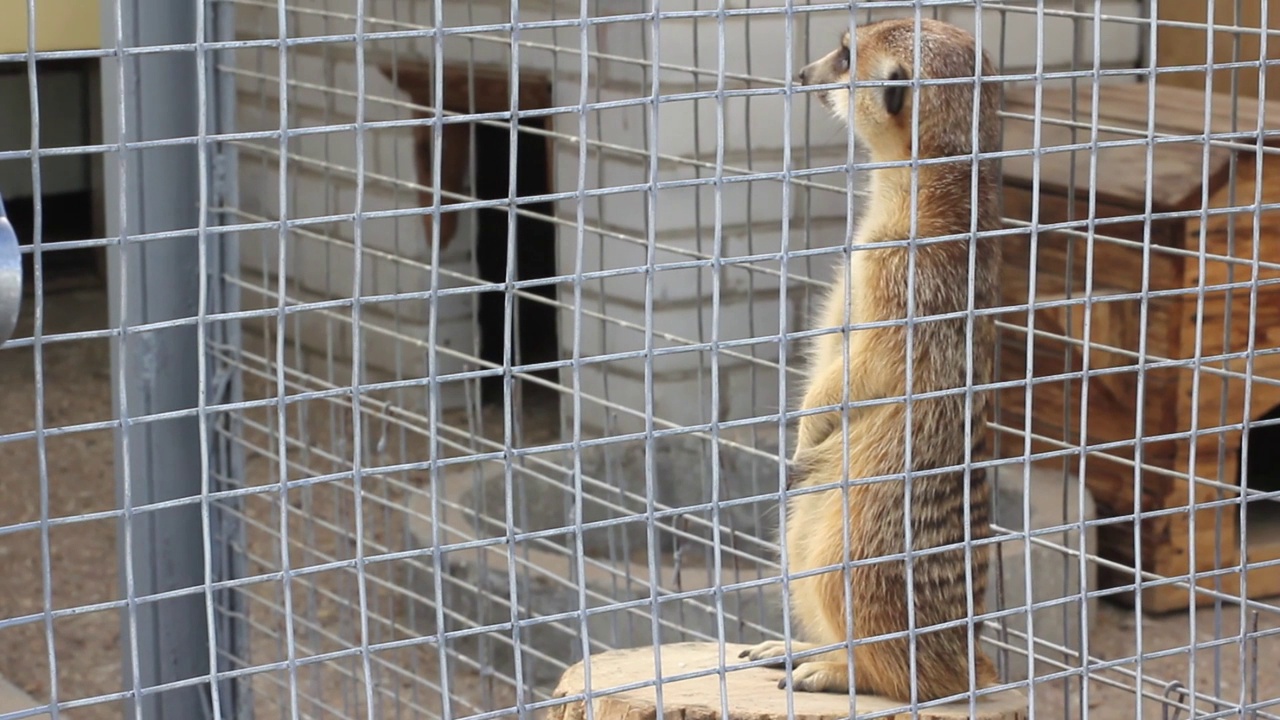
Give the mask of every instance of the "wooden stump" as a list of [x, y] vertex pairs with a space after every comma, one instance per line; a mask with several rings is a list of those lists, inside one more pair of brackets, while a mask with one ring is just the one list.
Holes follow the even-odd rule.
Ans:
[[[654, 685], [620, 692], [609, 692], [613, 688], [654, 679], [654, 648], [646, 647], [605, 652], [590, 657], [592, 693], [602, 693], [591, 698], [594, 720], [656, 720], [661, 716], [683, 720], [721, 720], [721, 688], [718, 672], [689, 679], [662, 683], [664, 709], [658, 713]], [[747, 662], [736, 657], [747, 645], [727, 644], [725, 650], [725, 679], [729, 720], [774, 720], [788, 717], [787, 690], [776, 687], [784, 676], [786, 670], [760, 667], [734, 669], [735, 665]], [[968, 699], [919, 710], [918, 720], [1024, 720], [1028, 717], [1026, 696], [1015, 689], [978, 697], [975, 715], [970, 716]], [[716, 643], [677, 643], [660, 646], [663, 677], [722, 667]], [[793, 692], [793, 717], [799, 720], [839, 720], [850, 717], [850, 701], [847, 694]], [[857, 697], [855, 711], [858, 715], [901, 708], [892, 718], [911, 718], [907, 703], [866, 695]], [[584, 667], [581, 661], [567, 669], [553, 695], [556, 699], [584, 692]], [[585, 701], [579, 700], [550, 708], [549, 720], [585, 720]]]

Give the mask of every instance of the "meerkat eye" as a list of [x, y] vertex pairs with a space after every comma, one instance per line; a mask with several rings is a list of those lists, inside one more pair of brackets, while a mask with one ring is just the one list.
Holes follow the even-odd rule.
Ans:
[[[904, 86], [886, 86], [884, 89], [884, 99], [886, 111], [891, 115], [896, 115], [900, 113], [904, 105], [906, 93], [908, 88]], [[906, 72], [901, 67], [897, 67], [890, 74], [887, 79], [891, 81], [900, 81], [907, 78]]]
[[838, 63], [840, 72], [848, 71], [850, 67], [851, 57], [850, 50], [847, 46], [843, 46]]

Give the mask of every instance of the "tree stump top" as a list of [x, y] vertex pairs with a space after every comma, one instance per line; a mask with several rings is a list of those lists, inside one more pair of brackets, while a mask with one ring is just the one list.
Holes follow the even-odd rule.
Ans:
[[[592, 693], [601, 693], [591, 698], [594, 720], [657, 720], [660, 716], [685, 720], [721, 720], [722, 698], [719, 672], [662, 684], [664, 712], [657, 713], [654, 685], [613, 693], [612, 688], [653, 680], [655, 667], [653, 647], [645, 647], [597, 653], [590, 658]], [[733, 669], [742, 662], [736, 657], [748, 645], [726, 644], [724, 676], [729, 720], [771, 720], [793, 717], [797, 720], [842, 720], [850, 717], [851, 703], [848, 694], [792, 692], [792, 714], [788, 713], [788, 691], [776, 687], [785, 670], [760, 667]], [[669, 643], [661, 646], [662, 676], [679, 675], [722, 667], [717, 643]], [[1017, 689], [979, 696], [973, 720], [1026, 720], [1027, 700]], [[855, 713], [862, 714], [897, 709], [902, 711], [891, 718], [911, 718], [911, 713], [904, 703], [865, 694], [856, 698]], [[918, 720], [954, 720], [970, 717], [968, 699], [919, 710]], [[554, 693], [555, 699], [584, 692], [584, 665], [580, 661], [567, 669]], [[584, 720], [587, 714], [583, 699], [550, 708], [550, 720]]]

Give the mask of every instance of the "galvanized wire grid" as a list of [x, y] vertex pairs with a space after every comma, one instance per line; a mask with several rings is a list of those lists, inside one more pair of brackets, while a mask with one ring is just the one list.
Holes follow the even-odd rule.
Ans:
[[[0, 537], [37, 536], [42, 585], [32, 607], [0, 618], [0, 633], [39, 626], [48, 678], [36, 706], [0, 718], [125, 713], [134, 717], [497, 717], [546, 709], [558, 674], [591, 651], [680, 640], [751, 642], [787, 634], [777, 542], [781, 469], [804, 345], [828, 329], [811, 329], [809, 300], [843, 253], [861, 193], [861, 156], [787, 78], [831, 47], [840, 27], [892, 13], [969, 20], [1009, 84], [1124, 82], [1157, 74], [1154, 19], [1144, 3], [941, 2], [883, 2], [873, 14], [842, 5], [642, 6], [511, 2], [497, 21], [484, 4], [239, 0], [179, 5], [127, 0], [103, 4], [104, 49], [0, 54], [0, 64], [25, 63], [31, 98], [38, 97], [37, 60], [103, 58], [104, 142], [43, 148], [36, 102], [29, 148], [0, 150], [0, 161], [29, 163], [35, 204], [33, 314], [0, 354], [31, 353], [32, 422], [3, 426], [0, 443], [37, 457], [39, 502], [0, 523]], [[990, 588], [985, 645], [1031, 696], [1033, 717], [1277, 717], [1277, 688], [1259, 680], [1259, 647], [1280, 628], [1274, 600], [1240, 600], [1220, 583], [1211, 608], [1187, 615], [1183, 644], [1148, 649], [1146, 623], [1092, 602], [1114, 591], [1088, 588], [1034, 603], [1008, 601], [1006, 591], [1032, 597], [1032, 549], [1056, 552], [1065, 578], [1093, 567], [1126, 570], [1085, 545], [1086, 534], [1116, 518], [1086, 519], [1084, 486], [1062, 482], [1062, 518], [1031, 532], [997, 522], [995, 543], [1022, 541], [1025, 588]], [[1143, 243], [1146, 258], [1176, 253], [1199, 262], [1201, 285], [1175, 291], [1205, 305], [1205, 261], [1228, 264], [1228, 292], [1250, 296], [1246, 350], [1209, 357], [1176, 358], [1120, 348], [1103, 348], [1147, 367], [1192, 368], [1198, 389], [1206, 382], [1280, 383], [1253, 373], [1254, 359], [1279, 352], [1255, 326], [1260, 272], [1278, 269], [1259, 257], [1262, 193], [1213, 209], [1152, 213], [1150, 181], [1146, 212], [1126, 218], [1034, 225], [1010, 219], [1007, 234], [1062, 233], [1091, 243], [1140, 244], [1106, 234], [1109, 222], [1254, 213], [1251, 260], [1191, 252]], [[41, 234], [41, 158], [100, 155], [106, 166], [108, 232], [101, 238], [48, 241]], [[110, 320], [100, 328], [49, 331], [41, 258], [103, 246], [111, 263]], [[110, 344], [113, 416], [61, 424], [46, 410], [45, 355], [60, 343]], [[51, 509], [50, 442], [112, 432], [120, 495], [108, 509]], [[1215, 146], [1256, 154], [1260, 182], [1267, 119], [1241, 116], [1229, 137], [1175, 137], [1156, 132], [1152, 91], [1146, 133], [1108, 127], [1074, 107], [1068, 117], [1026, 116], [1073, 130], [1072, 153], [1127, 143], [1146, 147], [1149, 170], [1157, 142], [1195, 142]], [[120, 590], [108, 599], [55, 598], [57, 544], [101, 522], [118, 523]], [[113, 652], [125, 679], [115, 690], [85, 692], [61, 671], [56, 625], [104, 612], [123, 618]], [[1143, 462], [1141, 442], [1092, 447], [997, 421], [1013, 442], [995, 462], [1020, 475], [1028, 456], [1080, 475], [1102, 458], [1157, 476], [1190, 476]], [[501, 298], [498, 333], [519, 335], [528, 305], [555, 308], [556, 357], [524, 358], [519, 343], [504, 342], [496, 359], [482, 348], [484, 293]], [[533, 67], [553, 81], [544, 107], [528, 107], [526, 85], [506, 83], [505, 110], [479, 110], [491, 65], [525, 78]], [[1251, 488], [1246, 506], [1220, 452], [1218, 474], [1193, 483], [1222, 491], [1212, 507], [1241, 516], [1241, 555], [1246, 555], [1245, 512], [1276, 493]], [[443, 190], [445, 131], [466, 123], [472, 161], [461, 191]], [[552, 235], [555, 271], [522, 278], [514, 236]], [[1036, 634], [1047, 618], [1119, 624], [1072, 647]], [[1243, 429], [1242, 466], [1249, 456], [1249, 431], [1280, 420], [1230, 416], [1224, 406], [1217, 425], [1159, 438], [1173, 441]], [[1141, 56], [1127, 66], [1102, 63], [1104, 27], [1134, 30]], [[1031, 67], [1010, 66], [1010, 25], [1036, 28]], [[664, 61], [673, 28], [693, 28], [688, 62]], [[665, 152], [664, 126], [688, 121], [687, 153]], [[521, 192], [524, 162], [549, 165], [540, 191]], [[1082, 369], [1058, 379], [1088, 389], [1092, 343], [1085, 331]], [[1036, 307], [1062, 307], [1090, 321], [1093, 303], [1071, 296]], [[1220, 1], [1233, 19], [1220, 30], [1246, 32], [1242, 0]], [[1236, 41], [1232, 66], [1266, 77]], [[523, 155], [522, 136], [547, 140], [546, 158]], [[683, 227], [663, 225], [683, 200], [693, 215]], [[436, 242], [450, 213], [460, 218], [448, 248]], [[1070, 43], [1070, 62], [1051, 69], [1045, 56]], [[448, 83], [442, 58], [463, 70], [463, 89]], [[1002, 378], [991, 389], [1028, 387], [1028, 377]], [[1070, 21], [1069, 37], [1044, 30], [1053, 19]], [[1112, 300], [1153, 298], [1145, 273], [1141, 290]], [[629, 110], [642, 127], [616, 138]], [[729, 116], [747, 136], [732, 150]], [[1189, 584], [1144, 573], [1141, 584]], [[1030, 522], [1029, 507], [995, 514]], [[461, 111], [446, 103], [446, 91], [467, 98]], [[781, 21], [782, 37], [751, 31]], [[1032, 455], [1033, 438], [1061, 449]], [[1101, 129], [1133, 139], [1098, 142]], [[418, 167], [414, 132], [429, 161]], [[1079, 342], [1032, 328], [1033, 337]], [[498, 278], [486, 262], [504, 253]], [[504, 174], [506, 188], [478, 188]], [[31, 2], [27, 37], [38, 36]]]

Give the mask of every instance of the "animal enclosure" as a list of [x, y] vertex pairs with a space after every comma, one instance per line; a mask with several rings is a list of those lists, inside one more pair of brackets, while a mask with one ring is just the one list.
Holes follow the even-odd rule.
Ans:
[[[831, 328], [816, 327], [817, 303], [851, 248], [871, 173], [866, 152], [794, 76], [856, 26], [891, 17], [941, 19], [973, 33], [993, 63], [1002, 94], [1000, 281], [996, 352], [994, 440], [991, 563], [980, 649], [996, 661], [1001, 687], [1027, 696], [1029, 718], [1280, 717], [1275, 634], [1280, 631], [1280, 492], [1272, 441], [1280, 426], [1280, 241], [1275, 235], [1275, 95], [1265, 95], [1277, 44], [1245, 0], [1220, 0], [1200, 19], [1141, 0], [889, 0], [873, 3], [340, 0], [101, 0], [101, 44], [49, 45], [52, 10], [28, 0], [28, 49], [0, 55], [27, 98], [31, 133], [0, 147], [0, 192], [12, 207], [11, 176], [28, 183], [30, 218], [14, 223], [25, 270], [19, 325], [1, 344], [0, 566], [12, 566], [0, 605], [0, 718], [422, 718], [577, 717], [585, 702], [563, 683], [592, 683], [587, 658], [691, 642], [724, 648], [798, 636], [786, 609], [781, 512], [810, 345]], [[93, 122], [74, 140], [58, 136], [42, 62], [94, 62]], [[63, 238], [50, 186], [62, 159], [91, 164], [100, 219]], [[61, 291], [48, 282], [55, 259], [93, 252], [105, 265], [106, 287]], [[748, 663], [732, 652], [701, 680], [708, 696]], [[776, 701], [805, 716], [805, 694], [776, 690]]]

